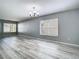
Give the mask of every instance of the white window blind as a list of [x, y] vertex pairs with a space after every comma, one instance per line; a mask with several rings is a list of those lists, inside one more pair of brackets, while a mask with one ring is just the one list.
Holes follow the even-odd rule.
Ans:
[[16, 32], [16, 24], [6, 23], [4, 23], [4, 32]]
[[40, 21], [40, 35], [45, 35], [54, 36], [58, 36], [58, 18], [53, 19], [45, 20]]

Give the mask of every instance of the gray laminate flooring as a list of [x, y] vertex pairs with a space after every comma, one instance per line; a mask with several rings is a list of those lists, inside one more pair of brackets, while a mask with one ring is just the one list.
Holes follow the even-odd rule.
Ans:
[[48, 42], [44, 40], [40, 40], [36, 38], [28, 37], [16, 36], [18, 37], [7, 37], [0, 40], [0, 59], [79, 59], [79, 48], [77, 47], [69, 46], [61, 44], [54, 43], [52, 42]]

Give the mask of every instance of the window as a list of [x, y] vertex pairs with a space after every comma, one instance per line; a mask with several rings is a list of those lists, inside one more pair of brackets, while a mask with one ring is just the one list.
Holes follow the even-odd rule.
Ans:
[[58, 36], [58, 18], [53, 19], [45, 20], [40, 21], [40, 35], [44, 35], [53, 36]]
[[9, 23], [4, 23], [4, 32], [16, 32], [16, 24], [15, 24], [11, 23], [13, 24]]

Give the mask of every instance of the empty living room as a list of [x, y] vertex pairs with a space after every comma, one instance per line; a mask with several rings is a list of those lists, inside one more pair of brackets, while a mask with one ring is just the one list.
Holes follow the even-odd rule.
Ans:
[[0, 0], [0, 59], [79, 59], [79, 0]]

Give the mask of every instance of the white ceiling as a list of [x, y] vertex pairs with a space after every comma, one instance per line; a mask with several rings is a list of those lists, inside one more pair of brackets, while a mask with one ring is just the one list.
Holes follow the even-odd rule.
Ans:
[[78, 5], [79, 7], [79, 0], [0, 0], [0, 19], [10, 20], [15, 21], [19, 21], [24, 19], [25, 17], [26, 19], [30, 18], [29, 13], [29, 12], [32, 8], [33, 6], [37, 6], [36, 7], [38, 11], [40, 16], [47, 14], [53, 13], [66, 10], [77, 8], [79, 8]]

